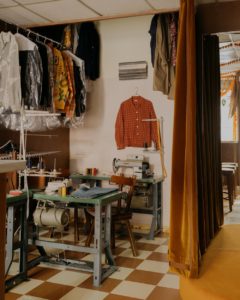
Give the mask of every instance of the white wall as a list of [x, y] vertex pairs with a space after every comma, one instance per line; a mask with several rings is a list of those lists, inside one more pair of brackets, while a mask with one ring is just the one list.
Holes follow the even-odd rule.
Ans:
[[[169, 223], [171, 163], [173, 116], [174, 101], [169, 100], [160, 92], [152, 91], [152, 69], [150, 57], [150, 36], [148, 32], [152, 16], [143, 16], [122, 19], [101, 21], [98, 25], [101, 41], [101, 76], [95, 83], [92, 91], [88, 98], [87, 105], [87, 110], [83, 127], [76, 129], [71, 129], [70, 134], [70, 166], [72, 172], [77, 171], [84, 172], [86, 168], [97, 167], [101, 173], [112, 173], [112, 161], [114, 157], [125, 159], [128, 153], [141, 154], [145, 153], [139, 148], [129, 148], [122, 150], [117, 150], [115, 142], [114, 129], [116, 116], [121, 102], [134, 95], [137, 87], [140, 95], [152, 101], [156, 113], [158, 117], [164, 116], [164, 132], [165, 162], [168, 175], [163, 184], [163, 226], [168, 229]], [[148, 62], [148, 78], [140, 80], [128, 80], [120, 81], [118, 78], [118, 62], [124, 62], [137, 61], [144, 60]], [[154, 172], [161, 175], [161, 168], [159, 152], [148, 154], [150, 164], [154, 166]]]

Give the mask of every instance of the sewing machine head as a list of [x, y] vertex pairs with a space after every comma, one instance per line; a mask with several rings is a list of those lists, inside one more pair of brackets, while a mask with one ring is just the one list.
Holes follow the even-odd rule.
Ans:
[[113, 170], [115, 174], [121, 167], [125, 172], [126, 167], [127, 168], [131, 168], [133, 174], [131, 175], [135, 175], [137, 179], [140, 179], [152, 176], [152, 174], [150, 170], [150, 166], [149, 163], [146, 158], [142, 155], [128, 155], [126, 160], [119, 159], [115, 158], [113, 160]]

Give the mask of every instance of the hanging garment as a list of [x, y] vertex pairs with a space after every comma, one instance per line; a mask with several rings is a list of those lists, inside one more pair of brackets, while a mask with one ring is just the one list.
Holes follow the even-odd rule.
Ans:
[[169, 77], [168, 44], [168, 40], [167, 27], [166, 20], [164, 16], [159, 14], [158, 20], [157, 22], [156, 43], [155, 53], [154, 70], [154, 76], [153, 89], [156, 90], [161, 91], [163, 94], [168, 95], [169, 91]]
[[18, 45], [15, 36], [9, 32], [1, 32], [0, 35], [0, 108], [3, 108], [5, 110], [10, 110], [13, 112], [19, 112], [21, 108], [21, 90], [20, 69], [19, 64]]
[[64, 62], [66, 74], [68, 87], [68, 93], [67, 97], [64, 111], [65, 111], [67, 117], [70, 119], [74, 116], [75, 108], [76, 105], [75, 100], [75, 90], [74, 77], [73, 62], [71, 58], [66, 53], [62, 52], [62, 54]]
[[235, 76], [235, 78], [232, 90], [230, 99], [229, 114], [229, 118], [231, 118], [233, 117], [240, 102], [240, 72], [237, 72]]
[[30, 40], [26, 37], [16, 32], [15, 37], [17, 41], [19, 50], [19, 60], [21, 68], [21, 80], [22, 100], [25, 105], [29, 108], [39, 108], [41, 100], [42, 86], [42, 80], [43, 76], [42, 61], [38, 49], [37, 45]]
[[36, 42], [42, 62], [43, 73], [42, 76], [42, 90], [40, 102], [40, 106], [43, 108], [47, 108], [52, 107], [52, 97], [51, 90], [49, 84], [49, 76], [48, 57], [47, 47], [44, 43], [38, 42]]
[[84, 65], [85, 67], [84, 61], [69, 51], [63, 51], [69, 56], [70, 56], [73, 61], [74, 80], [75, 88], [75, 104], [76, 102], [75, 113], [76, 117], [80, 117], [85, 111], [86, 107], [86, 89], [85, 72]]
[[158, 14], [157, 14], [155, 15], [154, 15], [151, 21], [151, 23], [149, 31], [148, 31], [151, 36], [150, 42], [151, 54], [151, 58], [152, 66], [154, 67], [155, 54], [156, 42], [156, 36], [157, 26]]
[[54, 100], [53, 102], [54, 96], [53, 98], [54, 92], [54, 60], [53, 51], [51, 47], [47, 45], [46, 45], [48, 61], [48, 66], [49, 90], [49, 94], [52, 110], [53, 112], [57, 111], [55, 109]]
[[175, 73], [176, 57], [177, 33], [177, 15], [172, 13], [172, 14], [158, 14], [156, 37], [156, 44], [154, 56], [154, 63], [153, 90], [161, 91], [165, 95], [167, 95], [169, 99], [174, 99], [175, 83]]
[[100, 40], [98, 32], [95, 27], [94, 23], [92, 22], [86, 22], [80, 25], [78, 45], [76, 52], [76, 55], [83, 60], [84, 60], [85, 64], [85, 72], [87, 79], [94, 80], [96, 80], [99, 76], [100, 72], [99, 68], [100, 60]]
[[123, 149], [126, 147], [151, 147], [152, 142], [154, 143], [157, 149], [159, 149], [158, 143], [157, 122], [143, 121], [145, 119], [156, 119], [156, 115], [151, 101], [144, 98], [140, 96], [134, 96], [129, 99], [125, 100], [120, 106], [117, 116], [115, 124], [115, 138], [118, 149]]
[[54, 105], [56, 110], [60, 110], [64, 111], [66, 100], [68, 96], [68, 88], [66, 75], [64, 63], [63, 58], [61, 52], [57, 48], [53, 47], [54, 64], [53, 68], [54, 72]]

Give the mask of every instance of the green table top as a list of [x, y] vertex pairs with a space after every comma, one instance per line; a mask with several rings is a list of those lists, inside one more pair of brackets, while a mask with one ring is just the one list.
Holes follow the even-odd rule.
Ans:
[[[8, 194], [6, 196], [7, 204], [8, 206], [21, 201], [23, 200], [27, 200], [27, 194], [28, 193], [24, 192], [22, 194], [17, 196], [13, 196]], [[29, 197], [33, 196], [32, 195], [32, 193], [30, 190], [29, 192]]]
[[[101, 181], [108, 180], [106, 181], [110, 180], [111, 176], [112, 175], [106, 176], [108, 175], [100, 175], [102, 174], [96, 175], [85, 175], [78, 173], [74, 173], [70, 175], [71, 180], [72, 179], [76, 179], [91, 180], [97, 180]], [[160, 182], [161, 182], [164, 180], [162, 176], [157, 176], [159, 177], [150, 177], [139, 179], [137, 179], [137, 182], [145, 183], [149, 183], [154, 184]]]
[[52, 201], [65, 203], [70, 204], [92, 204], [94, 205], [99, 204], [104, 206], [119, 199], [123, 196], [124, 193], [119, 191], [115, 191], [95, 198], [79, 198], [70, 196], [61, 196], [57, 194], [52, 195], [48, 195], [44, 193], [34, 193], [33, 195], [33, 199], [38, 200], [48, 200]]

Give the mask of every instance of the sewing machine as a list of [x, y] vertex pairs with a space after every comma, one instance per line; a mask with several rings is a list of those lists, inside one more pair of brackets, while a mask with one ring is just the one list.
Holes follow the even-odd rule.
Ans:
[[134, 175], [135, 175], [137, 179], [140, 179], [152, 176], [151, 170], [150, 169], [149, 162], [147, 162], [143, 155], [128, 155], [126, 160], [119, 159], [115, 158], [113, 160], [113, 170], [115, 174], [117, 172], [119, 168], [124, 168], [122, 169], [128, 168], [132, 168], [133, 174]]

